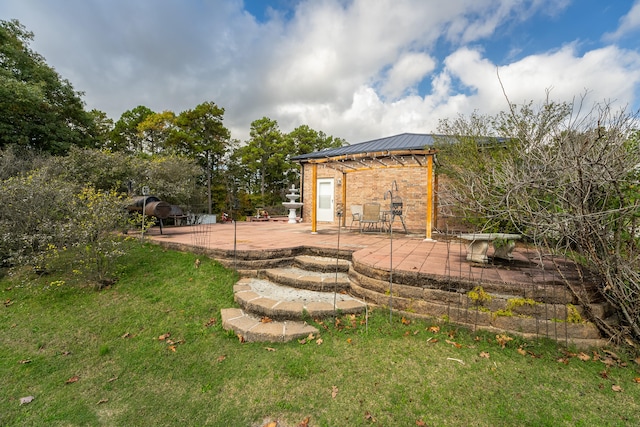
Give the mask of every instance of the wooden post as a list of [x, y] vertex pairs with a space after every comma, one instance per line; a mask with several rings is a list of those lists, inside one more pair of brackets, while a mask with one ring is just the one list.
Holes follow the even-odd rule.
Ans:
[[311, 233], [313, 234], [317, 233], [317, 164], [312, 164], [312, 186], [311, 209]]
[[433, 154], [429, 154], [427, 158], [427, 195], [426, 218], [426, 240], [432, 240], [432, 230], [433, 208]]
[[346, 199], [347, 195], [347, 175], [344, 171], [342, 174], [342, 201], [343, 211], [341, 221], [341, 225], [342, 227], [346, 227], [346, 221], [347, 211], [346, 213], [347, 206], [346, 202], [348, 201]]

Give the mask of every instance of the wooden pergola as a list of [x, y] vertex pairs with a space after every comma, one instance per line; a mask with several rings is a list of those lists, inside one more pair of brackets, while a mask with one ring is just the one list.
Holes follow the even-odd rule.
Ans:
[[[310, 168], [312, 183], [316, 183], [318, 178], [318, 166], [334, 169], [342, 178], [341, 197], [343, 205], [347, 206], [349, 175], [356, 173], [374, 170], [388, 170], [404, 168], [423, 169], [427, 183], [424, 196], [426, 202], [425, 217], [426, 228], [425, 233], [425, 238], [431, 241], [433, 226], [436, 220], [436, 210], [437, 200], [436, 196], [437, 178], [434, 174], [434, 165], [435, 149], [428, 147], [433, 145], [433, 136], [424, 134], [403, 134], [395, 136], [334, 149], [321, 151], [293, 158], [300, 163], [304, 174]], [[307, 203], [311, 201], [311, 233], [317, 232], [317, 190], [315, 184], [310, 187], [311, 195]], [[345, 227], [346, 214], [340, 219], [341, 225]]]

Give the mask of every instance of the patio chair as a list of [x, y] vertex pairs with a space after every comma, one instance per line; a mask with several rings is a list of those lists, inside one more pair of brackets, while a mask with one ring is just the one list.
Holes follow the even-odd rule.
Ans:
[[351, 212], [352, 216], [350, 226], [350, 230], [352, 227], [354, 222], [358, 222], [359, 224], [358, 224], [360, 227], [360, 222], [363, 214], [363, 206], [361, 205], [351, 205]]
[[380, 203], [366, 203], [363, 207], [363, 213], [360, 222], [360, 233], [363, 229], [370, 230], [374, 230], [379, 228], [379, 231], [382, 231], [382, 227], [379, 227], [381, 219], [380, 212]]

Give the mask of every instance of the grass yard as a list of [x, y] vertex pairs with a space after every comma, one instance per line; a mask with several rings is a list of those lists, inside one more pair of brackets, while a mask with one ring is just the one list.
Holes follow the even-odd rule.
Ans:
[[[38, 278], [19, 275], [0, 278], [0, 290], [3, 304], [0, 308], [0, 426], [48, 425], [53, 426], [261, 426], [277, 420], [279, 426], [640, 426], [640, 359], [619, 349], [581, 351], [562, 348], [550, 341], [532, 341], [467, 330], [443, 323], [395, 318], [390, 325], [388, 311], [380, 307], [369, 312], [369, 318], [344, 316], [319, 323], [321, 334], [303, 341], [281, 344], [243, 343], [220, 327], [220, 309], [234, 306], [232, 288], [236, 275], [213, 261], [203, 258], [197, 269], [194, 254], [166, 251], [160, 247], [135, 243], [115, 285], [100, 291], [74, 284], [71, 273], [61, 272]], [[25, 397], [34, 397], [29, 403], [20, 403]]]

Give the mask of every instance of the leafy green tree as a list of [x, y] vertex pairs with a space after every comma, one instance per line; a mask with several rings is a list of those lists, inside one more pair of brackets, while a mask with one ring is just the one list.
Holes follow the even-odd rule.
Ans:
[[300, 173], [298, 164], [289, 160], [295, 156], [305, 154], [325, 149], [341, 147], [348, 144], [344, 139], [331, 136], [327, 136], [324, 132], [315, 130], [306, 125], [301, 125], [286, 135], [287, 144], [289, 148], [287, 151], [286, 161], [288, 169], [287, 174], [287, 181], [293, 183], [299, 180]]
[[54, 154], [65, 153], [72, 145], [91, 146], [94, 132], [94, 122], [90, 114], [85, 111], [80, 92], [75, 91], [69, 81], [61, 78], [55, 70], [47, 65], [44, 58], [30, 49], [29, 44], [33, 39], [33, 33], [29, 32], [17, 20], [5, 21], [0, 19], [0, 148], [10, 144], [20, 145]]
[[164, 111], [161, 113], [156, 113], [146, 116], [144, 120], [138, 124], [137, 128], [138, 132], [142, 139], [142, 147], [144, 153], [151, 154], [159, 154], [166, 150], [173, 130], [175, 126], [176, 115], [170, 111]]
[[230, 132], [223, 124], [224, 109], [218, 106], [213, 102], [205, 102], [192, 109], [180, 113], [175, 122], [176, 128], [170, 139], [169, 145], [173, 150], [196, 160], [206, 175], [208, 213], [212, 213], [212, 206], [218, 212], [224, 208], [226, 196], [226, 190], [224, 174], [225, 170], [225, 159], [230, 149]]
[[251, 123], [250, 138], [246, 145], [238, 149], [240, 158], [250, 174], [249, 186], [252, 194], [260, 194], [259, 203], [265, 206], [275, 203], [280, 198], [279, 193], [286, 185], [286, 179], [287, 165], [286, 160], [289, 150], [286, 139], [278, 127], [277, 121], [264, 117]]
[[115, 151], [119, 151], [129, 153], [143, 153], [143, 139], [139, 132], [138, 127], [146, 118], [155, 113], [146, 106], [138, 106], [133, 109], [125, 111], [120, 118], [115, 124], [113, 129], [110, 134], [109, 142], [106, 148]]
[[96, 109], [94, 109], [89, 112], [94, 124], [93, 147], [103, 149], [108, 149], [110, 145], [110, 135], [112, 134], [114, 127], [114, 121], [108, 117], [106, 113]]

